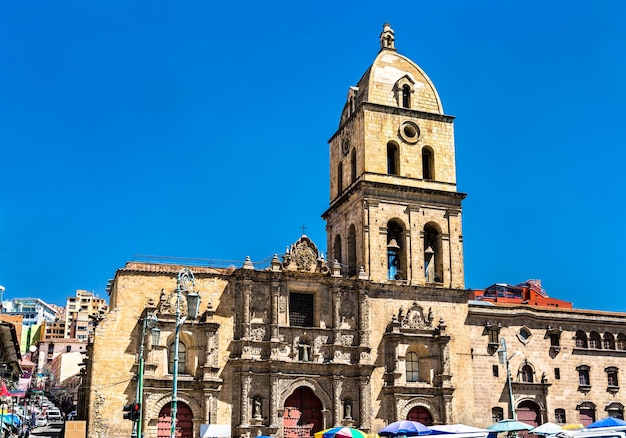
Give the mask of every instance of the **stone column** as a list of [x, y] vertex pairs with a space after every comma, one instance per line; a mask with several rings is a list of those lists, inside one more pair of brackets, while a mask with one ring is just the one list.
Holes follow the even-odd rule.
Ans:
[[241, 423], [243, 427], [248, 427], [250, 423], [249, 422], [249, 402], [249, 393], [252, 379], [252, 375], [249, 373], [242, 379], [241, 396], [241, 401], [240, 399], [241, 407], [240, 406], [241, 414]]
[[361, 376], [359, 379], [359, 388], [360, 406], [359, 413], [360, 429], [368, 432], [371, 427], [371, 417], [370, 394], [370, 376]]
[[359, 289], [359, 310], [358, 315], [359, 321], [359, 325], [360, 347], [369, 347], [369, 340], [370, 324], [369, 317], [370, 315], [369, 302], [367, 290], [363, 289]]
[[268, 409], [268, 414], [270, 417], [270, 421], [269, 428], [277, 428], [280, 426], [277, 424], [278, 414], [278, 394], [279, 378], [273, 373], [270, 377], [270, 397]]
[[343, 376], [333, 375], [333, 405], [332, 409], [333, 415], [333, 427], [339, 426], [341, 422], [341, 395], [343, 387]]
[[335, 287], [332, 292], [333, 300], [333, 330], [334, 344], [338, 345], [342, 342], [339, 335], [340, 323], [340, 311], [341, 297], [342, 293], [339, 287]]
[[272, 281], [271, 290], [271, 310], [270, 308], [271, 316], [271, 324], [270, 333], [272, 342], [279, 342], [279, 323], [278, 319], [279, 315], [279, 300], [281, 289], [281, 283], [277, 281]]
[[249, 280], [243, 280], [243, 313], [242, 317], [244, 333], [243, 334], [243, 340], [250, 340], [250, 329], [251, 331], [250, 322], [250, 306], [252, 287], [252, 282]]

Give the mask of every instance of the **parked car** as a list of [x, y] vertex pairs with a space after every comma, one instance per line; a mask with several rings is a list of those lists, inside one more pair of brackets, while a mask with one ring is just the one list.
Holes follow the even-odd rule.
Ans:
[[57, 408], [53, 408], [47, 410], [46, 414], [48, 421], [48, 422], [53, 423], [63, 422], [63, 418], [59, 409]]
[[35, 427], [42, 427], [47, 425], [48, 423], [48, 422], [45, 416], [37, 416], [36, 419]]

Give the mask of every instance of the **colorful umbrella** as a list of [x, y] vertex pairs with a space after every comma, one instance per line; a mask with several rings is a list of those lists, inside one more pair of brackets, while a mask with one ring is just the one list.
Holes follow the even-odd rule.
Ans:
[[347, 427], [336, 427], [324, 430], [315, 433], [314, 436], [316, 438], [367, 438], [367, 434], [364, 432], [353, 428]]
[[613, 427], [626, 426], [626, 421], [620, 419], [615, 417], [608, 417], [588, 425], [587, 428], [590, 429], [604, 427]]
[[574, 423], [572, 424], [568, 424], [564, 426], [562, 426], [562, 430], [580, 430], [584, 428], [584, 427], [582, 424], [578, 423]]
[[515, 420], [511, 419], [506, 419], [498, 422], [488, 427], [489, 430], [500, 433], [505, 432], [528, 431], [533, 430], [534, 426]]
[[378, 434], [383, 436], [387, 436], [394, 437], [403, 435], [406, 436], [414, 436], [427, 435], [432, 433], [432, 430], [427, 427], [421, 423], [416, 421], [402, 420], [391, 423], [379, 431]]
[[562, 431], [562, 427], [557, 424], [551, 422], [547, 422], [531, 430], [530, 433], [534, 434], [543, 435], [550, 435], [555, 434], [561, 431]]

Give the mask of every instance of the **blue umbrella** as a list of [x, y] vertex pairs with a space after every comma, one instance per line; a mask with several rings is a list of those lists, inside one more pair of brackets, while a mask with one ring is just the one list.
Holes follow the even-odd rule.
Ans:
[[20, 426], [21, 424], [21, 420], [17, 415], [12, 413], [7, 413], [9, 414], [4, 414], [2, 421], [7, 424], [16, 426]]
[[432, 430], [427, 427], [421, 423], [416, 421], [402, 420], [391, 423], [379, 431], [378, 434], [384, 436], [396, 437], [401, 435], [408, 436], [414, 436], [427, 435], [432, 433]]
[[587, 426], [588, 430], [589, 429], [604, 427], [611, 427], [626, 426], [626, 421], [620, 419], [615, 417], [608, 417], [601, 420], [595, 422]]

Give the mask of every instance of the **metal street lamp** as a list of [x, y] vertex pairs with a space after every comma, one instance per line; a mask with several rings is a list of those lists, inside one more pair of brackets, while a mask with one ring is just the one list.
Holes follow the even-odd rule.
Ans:
[[[179, 271], [177, 283], [176, 318], [174, 349], [173, 378], [173, 383], [171, 409], [171, 438], [175, 438], [177, 415], [177, 382], [179, 353], [179, 330], [187, 318], [195, 319], [197, 317], [200, 299], [199, 295], [195, 290], [195, 280], [192, 272], [188, 268], [184, 268]], [[181, 318], [181, 311], [180, 306], [181, 296], [183, 292], [186, 294], [187, 306], [187, 316]]]
[[514, 407], [514, 403], [512, 390], [511, 377], [509, 366], [509, 361], [517, 352], [513, 353], [509, 358], [507, 351], [506, 342], [503, 336], [500, 340], [500, 346], [497, 352], [500, 364], [506, 365], [507, 381], [509, 391], [510, 403], [511, 418], [516, 421], [516, 416]]
[[160, 331], [156, 326], [158, 319], [154, 313], [148, 313], [143, 319], [142, 331], [140, 341], [138, 377], [138, 381], [136, 393], [136, 403], [138, 403], [140, 407], [138, 415], [139, 416], [134, 425], [131, 437], [135, 438], [141, 435], [143, 414], [142, 415], [143, 407], [143, 395], [144, 373], [145, 366], [144, 355], [144, 348], [146, 329], [150, 329], [152, 332], [152, 345], [156, 345], [159, 341]]

